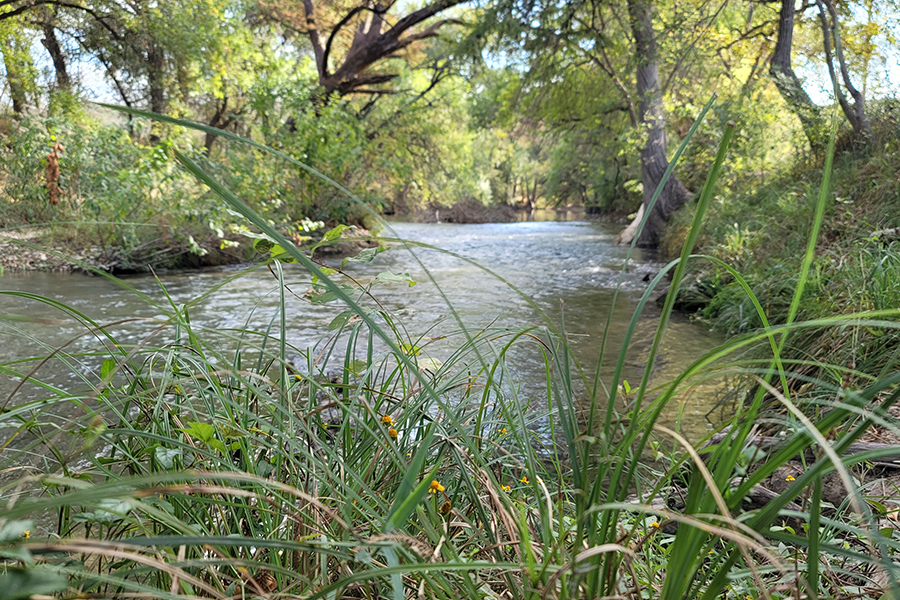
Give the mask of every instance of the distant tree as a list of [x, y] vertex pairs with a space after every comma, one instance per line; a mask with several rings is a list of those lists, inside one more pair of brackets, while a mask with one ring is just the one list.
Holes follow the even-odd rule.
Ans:
[[320, 0], [302, 0], [303, 12], [299, 14], [294, 3], [280, 0], [269, 0], [262, 3], [262, 10], [285, 26], [307, 37], [315, 58], [319, 82], [323, 89], [325, 100], [333, 94], [390, 93], [389, 89], [377, 87], [396, 79], [399, 73], [384, 66], [388, 60], [399, 58], [398, 53], [423, 40], [435, 37], [443, 26], [456, 20], [447, 18], [434, 21], [423, 28], [418, 27], [451, 8], [471, 0], [436, 0], [404, 15], [391, 14], [398, 2], [394, 0], [368, 0], [348, 2], [324, 2]]

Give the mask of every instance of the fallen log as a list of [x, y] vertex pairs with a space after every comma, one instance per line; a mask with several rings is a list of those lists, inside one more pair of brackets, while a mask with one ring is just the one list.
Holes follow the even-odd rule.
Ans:
[[[891, 451], [888, 455], [873, 463], [877, 466], [889, 469], [900, 469], [900, 445], [885, 444], [870, 442], [853, 442], [842, 455], [847, 456], [872, 451]], [[761, 450], [768, 451], [777, 449], [786, 442], [787, 438], [757, 435], [749, 435], [744, 444], [757, 447]], [[700, 450], [716, 445], [728, 439], [731, 433], [730, 428], [713, 435], [710, 439]], [[813, 448], [807, 448], [806, 453], [807, 460], [816, 460], [816, 453]]]

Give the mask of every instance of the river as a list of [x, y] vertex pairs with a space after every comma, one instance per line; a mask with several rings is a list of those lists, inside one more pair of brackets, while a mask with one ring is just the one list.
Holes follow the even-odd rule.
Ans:
[[[580, 222], [525, 222], [502, 224], [391, 224], [399, 238], [421, 242], [464, 256], [505, 279], [505, 283], [476, 266], [444, 252], [419, 247], [414, 251], [433, 281], [409, 252], [397, 243], [370, 263], [349, 263], [345, 270], [357, 280], [369, 281], [382, 271], [409, 272], [417, 285], [394, 283], [376, 286], [372, 292], [385, 307], [398, 313], [407, 330], [413, 335], [459, 328], [446, 305], [450, 302], [467, 328], [476, 332], [486, 325], [517, 327], [546, 325], [539, 312], [509, 286], [528, 296], [558, 326], [563, 315], [567, 334], [578, 359], [592, 372], [617, 284], [621, 292], [610, 325], [609, 354], [616, 356], [636, 303], [651, 277], [663, 266], [651, 255], [637, 251], [625, 275], [620, 275], [627, 249], [613, 244], [618, 227], [609, 224]], [[103, 277], [39, 273], [7, 274], [0, 279], [0, 289], [33, 293], [63, 303], [103, 324], [136, 318], [159, 316], [168, 302], [161, 285], [176, 306], [188, 302], [246, 268], [235, 266], [191, 272], [162, 273], [159, 282], [151, 275], [131, 276], [123, 281], [151, 301]], [[0, 314], [53, 320], [47, 323], [0, 319], [0, 364], [40, 355], [69, 342], [65, 352], [86, 354], [99, 348], [97, 339], [85, 334], [85, 328], [56, 309], [6, 293], [0, 296]], [[265, 330], [279, 310], [278, 282], [267, 269], [258, 269], [228, 284], [190, 310], [192, 324], [217, 330], [247, 327]], [[702, 323], [674, 314], [653, 372], [655, 384], [671, 380], [692, 361], [723, 340]], [[718, 419], [706, 416], [719, 400], [714, 384], [697, 385], [663, 416], [663, 422], [678, 426], [690, 439], [700, 439]], [[327, 326], [342, 309], [334, 305], [317, 305], [291, 297], [286, 317], [289, 342], [299, 348], [314, 346], [327, 335]], [[647, 306], [629, 350], [624, 377], [633, 383], [639, 380], [660, 312], [653, 302]], [[81, 378], [97, 368], [97, 358], [85, 355], [67, 358], [75, 368], [61, 368], [53, 361], [37, 372], [45, 381], [64, 387], [86, 386]], [[159, 324], [148, 320], [117, 324], [111, 328], [121, 344], [138, 344]], [[523, 352], [515, 355], [515, 369], [525, 383], [539, 381], [544, 368], [539, 356]], [[299, 296], [309, 288], [308, 280], [297, 267], [288, 265], [285, 277]], [[6, 375], [0, 385], [4, 401], [19, 380]], [[15, 404], [41, 392], [26, 385], [11, 401]], [[438, 360], [448, 348], [437, 345], [432, 351]]]

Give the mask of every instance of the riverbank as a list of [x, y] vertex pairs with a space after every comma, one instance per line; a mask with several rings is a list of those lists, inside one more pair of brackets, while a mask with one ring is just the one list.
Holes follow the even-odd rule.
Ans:
[[[37, 358], [5, 344], [1, 367], [37, 385], [15, 389], [0, 418], [5, 437], [0, 469], [16, 496], [6, 509], [0, 550], [28, 566], [8, 565], [39, 593], [122, 597], [131, 592], [176, 598], [201, 590], [220, 600], [284, 590], [297, 597], [357, 596], [363, 585], [380, 596], [445, 598], [448, 589], [470, 599], [507, 593], [562, 598], [607, 596], [641, 586], [657, 597], [665, 585], [700, 586], [713, 597], [743, 599], [764, 585], [797, 597], [810, 586], [807, 563], [821, 564], [820, 597], [838, 597], [851, 585], [857, 597], [879, 597], [892, 585], [883, 572], [900, 551], [895, 506], [858, 478], [836, 481], [830, 470], [853, 468], [860, 455], [821, 456], [819, 443], [798, 426], [759, 452], [750, 420], [728, 414], [728, 435], [690, 434], [702, 385], [747, 368], [740, 340], [705, 348], [683, 346], [696, 331], [679, 330], [675, 314], [665, 335], [654, 331], [658, 315], [628, 327], [645, 275], [637, 269], [618, 275], [626, 248], [611, 245], [615, 232], [585, 222], [404, 226], [403, 238], [418, 226], [437, 245], [472, 254], [540, 304], [541, 315], [499, 281], [469, 264], [430, 250], [422, 257], [459, 315], [471, 314], [470, 294], [480, 292], [490, 305], [479, 320], [491, 322], [464, 335], [446, 318], [448, 306], [401, 252], [382, 252], [371, 262], [353, 263], [352, 279], [331, 272], [334, 305], [310, 303], [292, 283], [291, 295], [266, 269], [256, 269], [221, 287], [235, 272], [173, 275], [162, 278], [167, 300], [140, 312], [106, 292], [115, 282], [77, 278], [99, 303], [41, 292], [29, 284], [20, 296], [6, 292], [19, 318], [10, 335], [40, 346]], [[588, 344], [604, 347], [624, 370], [608, 381], [615, 400], [585, 379], [580, 357]], [[103, 310], [103, 336], [95, 336], [95, 318], [61, 330], [24, 331], [30, 317], [62, 305], [73, 315]], [[817, 423], [824, 437], [851, 426], [864, 435], [871, 423], [857, 424], [851, 397]], [[897, 388], [887, 375], [855, 392], [866, 400]], [[160, 284], [149, 277], [118, 290], [141, 301]], [[389, 277], [373, 289], [386, 266], [392, 274], [406, 267], [419, 286]], [[597, 304], [600, 289], [610, 298], [618, 285], [621, 313]], [[556, 330], [560, 297], [566, 301], [565, 332]], [[585, 412], [593, 412], [596, 431], [584, 434]], [[685, 461], [703, 461], [703, 469], [685, 469]], [[314, 331], [319, 342], [297, 338]], [[672, 598], [700, 596], [680, 590]], [[809, 457], [800, 468], [791, 457]]]
[[[821, 168], [797, 164], [754, 188], [719, 198], [709, 209], [694, 253], [712, 256], [734, 270], [703, 258], [694, 261], [679, 299], [682, 306], [733, 338], [785, 324], [792, 316], [794, 322], [814, 322], [818, 325], [794, 328], [784, 341], [780, 357], [784, 364], [785, 378], [772, 384], [815, 420], [828, 412], [844, 391], [862, 388], [895, 369], [900, 340], [891, 327], [900, 319], [900, 166], [900, 119], [880, 124], [878, 145], [866, 153], [850, 149], [836, 157], [830, 178]], [[792, 303], [824, 179], [828, 181], [823, 217], [803, 295], [796, 304]], [[665, 250], [670, 252], [684, 240], [693, 211], [692, 207], [678, 215], [667, 232]], [[769, 431], [775, 432], [793, 420], [787, 408], [771, 394]], [[772, 360], [770, 341], [763, 338], [748, 351], [748, 360]], [[751, 398], [758, 385], [749, 379], [745, 381], [746, 398]], [[894, 412], [882, 416], [893, 427], [899, 420]], [[851, 315], [869, 314], [862, 323]]]
[[[197, 241], [191, 238], [189, 243], [163, 238], [149, 241], [137, 247], [126, 249], [114, 246], [86, 245], [82, 238], [70, 239], [52, 227], [27, 227], [0, 232], [0, 274], [7, 272], [89, 273], [99, 271], [119, 275], [168, 270], [193, 269], [239, 264], [251, 261], [256, 255], [251, 239], [240, 237], [225, 240], [214, 238]], [[356, 228], [344, 232], [336, 243], [322, 246], [316, 251], [322, 255], [351, 255], [376, 244], [370, 240], [371, 232], [362, 228]]]

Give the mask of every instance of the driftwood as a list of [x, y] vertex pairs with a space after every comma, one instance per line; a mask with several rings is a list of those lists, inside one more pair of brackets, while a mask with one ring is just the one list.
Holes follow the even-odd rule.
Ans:
[[[844, 457], [865, 452], [883, 450], [889, 450], [891, 453], [872, 463], [877, 466], [888, 469], [900, 469], [900, 445], [896, 445], [868, 442], [856, 442], [851, 444], [844, 453]], [[744, 443], [767, 451], [775, 449], [784, 444], [788, 439], [774, 436], [750, 435]], [[712, 436], [708, 443], [704, 445], [704, 449], [727, 440], [732, 433], [727, 429]], [[814, 450], [809, 448], [804, 452], [809, 460], [816, 460], [816, 454]]]
[[900, 227], [891, 228], [883, 229], [875, 231], [868, 235], [868, 239], [875, 240], [890, 240], [900, 238]]

